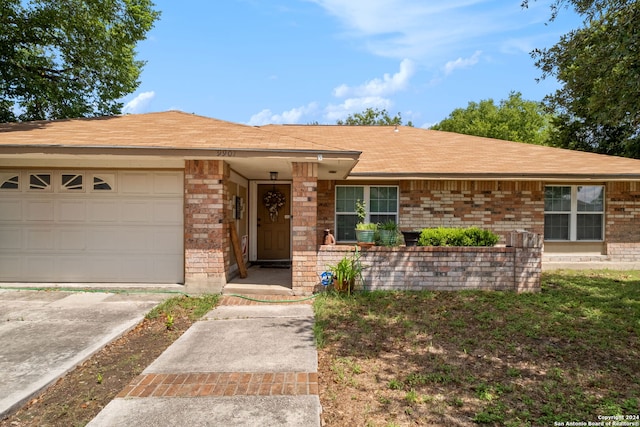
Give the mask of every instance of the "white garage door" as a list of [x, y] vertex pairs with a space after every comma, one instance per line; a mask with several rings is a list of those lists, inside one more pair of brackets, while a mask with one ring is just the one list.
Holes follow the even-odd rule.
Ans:
[[173, 171], [90, 171], [74, 170], [64, 171], [31, 170], [27, 171], [0, 171], [0, 281], [37, 282], [122, 282], [183, 283], [183, 173]]

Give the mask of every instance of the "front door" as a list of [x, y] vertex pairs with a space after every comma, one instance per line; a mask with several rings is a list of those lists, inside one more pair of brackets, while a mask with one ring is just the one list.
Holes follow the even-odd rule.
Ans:
[[290, 223], [291, 201], [291, 188], [289, 184], [258, 184], [257, 213], [257, 256], [258, 260], [290, 260]]

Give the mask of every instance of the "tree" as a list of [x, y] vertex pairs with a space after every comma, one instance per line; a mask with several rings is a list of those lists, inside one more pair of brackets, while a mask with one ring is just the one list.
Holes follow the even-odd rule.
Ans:
[[151, 0], [1, 0], [0, 5], [0, 121], [39, 120], [119, 114], [123, 104], [117, 101], [138, 87], [143, 62], [135, 59], [135, 46], [138, 41], [143, 40], [159, 16]]
[[561, 84], [561, 88], [546, 97], [545, 102], [549, 110], [556, 112], [558, 118], [554, 121], [557, 131], [552, 134], [552, 144], [563, 147], [640, 158], [640, 33], [639, 29], [640, 15], [640, 3], [636, 0], [555, 0], [550, 20], [554, 20], [562, 6], [571, 6], [584, 18], [583, 26], [565, 35], [551, 48], [533, 50], [532, 55], [541, 71], [543, 79], [553, 75]]
[[546, 144], [549, 133], [551, 116], [545, 112], [542, 104], [538, 102], [523, 100], [520, 92], [512, 92], [507, 99], [496, 105], [492, 99], [483, 100], [478, 103], [470, 101], [466, 109], [459, 108], [454, 110], [446, 119], [431, 127], [432, 129], [520, 142], [539, 144]]
[[[340, 120], [336, 121], [338, 125], [357, 125], [370, 126], [374, 125], [387, 126], [398, 126], [403, 125], [401, 115], [399, 112], [395, 117], [390, 117], [386, 109], [368, 108], [360, 113], [350, 114], [344, 121]], [[412, 122], [408, 121], [407, 126], [413, 126]]]

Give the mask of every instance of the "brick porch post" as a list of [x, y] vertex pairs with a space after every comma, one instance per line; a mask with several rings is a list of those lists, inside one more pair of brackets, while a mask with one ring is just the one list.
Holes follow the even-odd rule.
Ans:
[[227, 280], [226, 272], [229, 265], [230, 247], [228, 225], [226, 220], [228, 207], [226, 202], [228, 191], [226, 184], [229, 177], [229, 167], [224, 161], [216, 160], [186, 160], [185, 165], [185, 177], [184, 190], [185, 194], [184, 225], [185, 285], [187, 293], [220, 293]]
[[318, 245], [317, 224], [317, 195], [318, 165], [314, 163], [293, 162], [292, 167], [293, 180], [292, 187], [292, 222], [292, 287], [295, 295], [308, 295], [312, 293], [315, 286], [319, 280], [316, 273], [316, 265]]

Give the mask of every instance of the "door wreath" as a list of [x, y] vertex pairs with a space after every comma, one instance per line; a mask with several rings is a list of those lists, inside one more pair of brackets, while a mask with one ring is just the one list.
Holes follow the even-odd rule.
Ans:
[[265, 206], [269, 212], [269, 216], [272, 222], [276, 222], [278, 218], [278, 209], [284, 206], [286, 199], [284, 195], [280, 192], [276, 190], [272, 190], [267, 192], [264, 197], [263, 200]]

